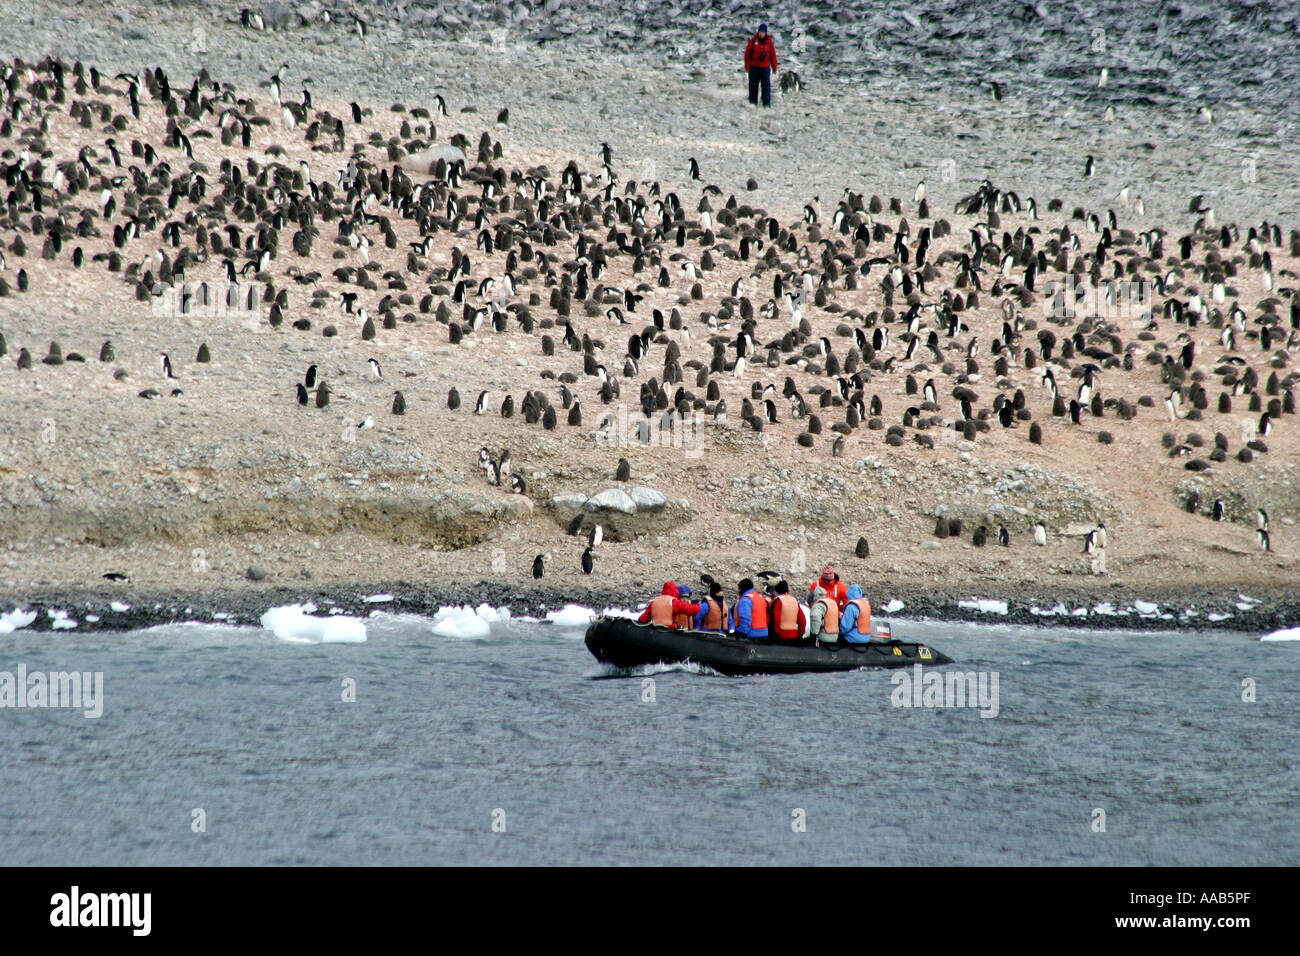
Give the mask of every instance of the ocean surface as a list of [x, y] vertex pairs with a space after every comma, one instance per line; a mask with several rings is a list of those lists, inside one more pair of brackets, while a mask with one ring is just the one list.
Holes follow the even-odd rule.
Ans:
[[[80, 710], [0, 709], [0, 858], [10, 865], [437, 864], [995, 864], [1244, 865], [1300, 863], [1300, 642], [1260, 643], [1258, 635], [1079, 631], [894, 620], [896, 637], [925, 640], [958, 660], [948, 668], [998, 676], [997, 716], [969, 707], [899, 708], [890, 671], [727, 679], [696, 668], [661, 668], [620, 676], [597, 664], [582, 644], [583, 627], [518, 620], [496, 621], [483, 636], [436, 634], [428, 618], [380, 614], [367, 620], [364, 644], [288, 642], [261, 628], [176, 624], [128, 633], [12, 633], [0, 636], [0, 670], [103, 672], [103, 716], [88, 720]], [[350, 679], [356, 701], [343, 700]]]

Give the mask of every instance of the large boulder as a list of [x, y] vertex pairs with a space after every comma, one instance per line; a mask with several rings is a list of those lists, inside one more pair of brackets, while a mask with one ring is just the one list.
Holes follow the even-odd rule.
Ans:
[[550, 502], [550, 509], [556, 522], [567, 528], [575, 515], [581, 513], [586, 514], [585, 528], [599, 522], [604, 530], [604, 537], [612, 541], [630, 541], [648, 533], [665, 531], [679, 523], [694, 518], [694, 512], [689, 502], [681, 499], [671, 499], [668, 495], [648, 487], [634, 487], [626, 491], [620, 488], [606, 488], [591, 496], [581, 493], [565, 493], [553, 495]]

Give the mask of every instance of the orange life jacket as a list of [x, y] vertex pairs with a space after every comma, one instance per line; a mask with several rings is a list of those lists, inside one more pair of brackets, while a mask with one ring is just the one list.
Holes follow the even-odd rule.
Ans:
[[823, 633], [838, 638], [840, 611], [837, 602], [828, 595], [818, 600], [826, 607], [823, 626]]
[[727, 616], [726, 603], [722, 599], [709, 597], [709, 606], [702, 623], [703, 630], [723, 631]]
[[687, 612], [674, 615], [674, 624], [677, 628], [686, 629], [690, 629], [693, 624], [693, 616]]
[[787, 639], [800, 637], [798, 622], [799, 608], [799, 603], [791, 594], [781, 594], [774, 599], [773, 612], [776, 619], [777, 636]]
[[[750, 591], [740, 599], [749, 598], [751, 605], [751, 629], [756, 630], [766, 630], [768, 626], [768, 608], [766, 600], [755, 591]], [[738, 612], [736, 612], [736, 623], [739, 624]]]
[[869, 601], [863, 597], [856, 599], [852, 599], [847, 603], [855, 605], [859, 608], [859, 612], [856, 624], [857, 633], [870, 636], [871, 632], [871, 607]]
[[676, 627], [673, 612], [673, 606], [674, 598], [667, 594], [661, 594], [649, 602], [650, 618], [651, 623], [667, 627]]

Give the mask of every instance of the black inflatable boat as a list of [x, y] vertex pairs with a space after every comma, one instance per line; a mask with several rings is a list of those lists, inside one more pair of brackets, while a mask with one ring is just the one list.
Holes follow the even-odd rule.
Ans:
[[589, 626], [585, 638], [586, 646], [597, 659], [619, 668], [630, 668], [648, 664], [695, 662], [727, 675], [836, 671], [852, 670], [867, 667], [891, 667], [953, 663], [952, 659], [927, 645], [893, 640], [822, 647], [779, 640], [756, 641], [704, 631], [676, 629], [641, 623], [625, 618], [601, 616]]

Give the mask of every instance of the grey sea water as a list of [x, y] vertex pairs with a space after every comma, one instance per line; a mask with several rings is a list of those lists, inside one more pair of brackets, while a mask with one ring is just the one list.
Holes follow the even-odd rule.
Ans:
[[[1260, 643], [1254, 635], [1078, 631], [894, 621], [897, 636], [923, 639], [957, 658], [960, 670], [998, 674], [998, 711], [893, 707], [891, 671], [734, 679], [682, 667], [615, 677], [590, 658], [579, 629], [511, 620], [479, 640], [437, 636], [426, 619], [381, 614], [368, 622], [369, 640], [360, 644], [291, 644], [261, 629], [176, 624], [127, 634], [15, 633], [0, 638], [0, 669], [103, 671], [105, 712], [98, 720], [65, 711], [0, 709], [0, 858], [10, 864], [1030, 864], [1295, 864], [1299, 861], [1300, 643]], [[344, 680], [355, 680], [356, 702], [343, 702]], [[193, 832], [194, 810], [203, 810], [207, 832]], [[1257, 699], [1242, 700], [1247, 679]]]

